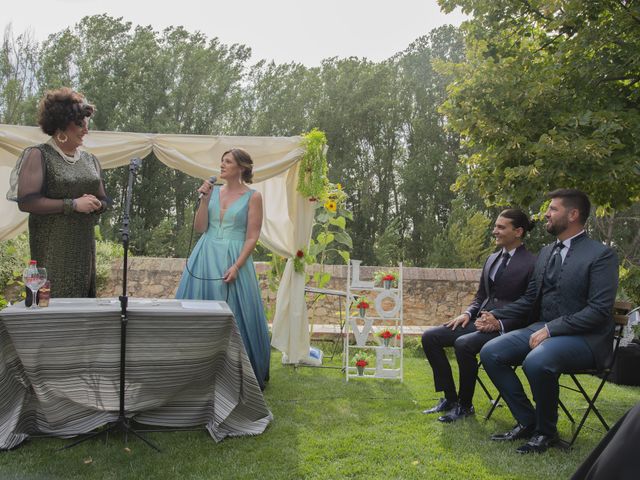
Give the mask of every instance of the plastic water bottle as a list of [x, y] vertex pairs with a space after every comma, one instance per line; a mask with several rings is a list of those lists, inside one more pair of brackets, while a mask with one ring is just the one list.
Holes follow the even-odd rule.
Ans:
[[[30, 260], [29, 265], [25, 271], [23, 276], [37, 275], [37, 260]], [[33, 302], [33, 295], [31, 289], [25, 285], [26, 294], [25, 299], [25, 306], [30, 307]], [[36, 298], [36, 305], [37, 303], [37, 296]]]

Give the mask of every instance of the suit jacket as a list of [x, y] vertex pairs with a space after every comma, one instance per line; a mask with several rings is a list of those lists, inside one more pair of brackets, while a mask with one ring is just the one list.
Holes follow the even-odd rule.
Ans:
[[[490, 271], [494, 263], [499, 260], [502, 250], [495, 252], [489, 256], [483, 267], [479, 286], [475, 297], [472, 303], [466, 310], [474, 321], [480, 311], [489, 308], [502, 307], [516, 300], [525, 293], [535, 267], [536, 256], [527, 250], [525, 246], [521, 245], [516, 250], [498, 281], [494, 283], [492, 289], [490, 285]], [[529, 324], [527, 315], [524, 318], [503, 322], [505, 331], [509, 331]]]
[[542, 291], [544, 275], [554, 244], [547, 245], [539, 253], [533, 276], [524, 295], [518, 300], [506, 306], [492, 311], [495, 317], [503, 321], [532, 314], [535, 321], [545, 321], [551, 336], [580, 335], [584, 337], [592, 351], [598, 368], [602, 368], [612, 350], [614, 325], [612, 314], [618, 283], [618, 261], [616, 253], [610, 248], [582, 234], [572, 240], [559, 274], [554, 292], [550, 293], [551, 297], [543, 299]]

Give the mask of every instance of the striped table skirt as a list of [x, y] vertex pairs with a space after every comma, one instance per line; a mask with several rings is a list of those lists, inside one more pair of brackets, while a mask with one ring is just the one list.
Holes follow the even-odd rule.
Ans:
[[[217, 442], [228, 436], [255, 435], [263, 432], [272, 419], [254, 374], [233, 315], [224, 302], [129, 299], [126, 342], [125, 397], [126, 416], [141, 424], [168, 427], [205, 427]], [[52, 299], [49, 307], [30, 310], [19, 304], [0, 311], [0, 449], [12, 449], [33, 434], [47, 434], [63, 437], [86, 433], [117, 419], [119, 412], [121, 322], [119, 302], [115, 299]]]

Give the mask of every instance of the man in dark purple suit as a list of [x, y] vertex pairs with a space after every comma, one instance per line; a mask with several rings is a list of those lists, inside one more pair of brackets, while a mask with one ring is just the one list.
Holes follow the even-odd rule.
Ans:
[[[527, 231], [531, 230], [532, 224], [526, 214], [518, 209], [507, 209], [500, 213], [495, 223], [493, 234], [500, 249], [489, 256], [483, 267], [479, 286], [473, 302], [464, 313], [439, 327], [429, 329], [424, 332], [422, 338], [423, 349], [433, 371], [435, 387], [436, 391], [444, 391], [444, 396], [435, 407], [422, 411], [426, 414], [442, 413], [438, 420], [446, 423], [450, 423], [473, 414], [474, 410], [472, 402], [478, 370], [477, 355], [485, 343], [502, 333], [523, 327], [528, 322], [526, 318], [501, 322], [480, 321], [479, 314], [483, 311], [501, 307], [518, 299], [525, 291], [534, 268], [536, 257], [525, 248], [523, 241]], [[456, 390], [451, 369], [444, 348], [454, 346], [459, 368], [459, 391]]]

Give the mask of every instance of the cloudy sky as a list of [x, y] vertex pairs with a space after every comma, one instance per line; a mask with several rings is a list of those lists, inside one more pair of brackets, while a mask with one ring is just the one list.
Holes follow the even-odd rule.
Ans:
[[464, 18], [460, 13], [446, 15], [441, 12], [435, 0], [320, 0], [316, 2], [299, 0], [178, 0], [173, 3], [127, 0], [6, 0], [0, 9], [0, 27], [5, 28], [10, 22], [15, 36], [29, 30], [37, 40], [43, 40], [50, 34], [73, 25], [84, 16], [103, 13], [129, 21], [134, 25], [150, 25], [157, 31], [169, 26], [181, 25], [190, 31], [201, 31], [209, 37], [217, 37], [225, 44], [240, 43], [251, 47], [254, 61], [262, 59], [272, 60], [281, 63], [293, 61], [316, 67], [323, 58], [358, 56], [379, 62], [404, 49], [416, 38], [443, 24], [459, 25]]

